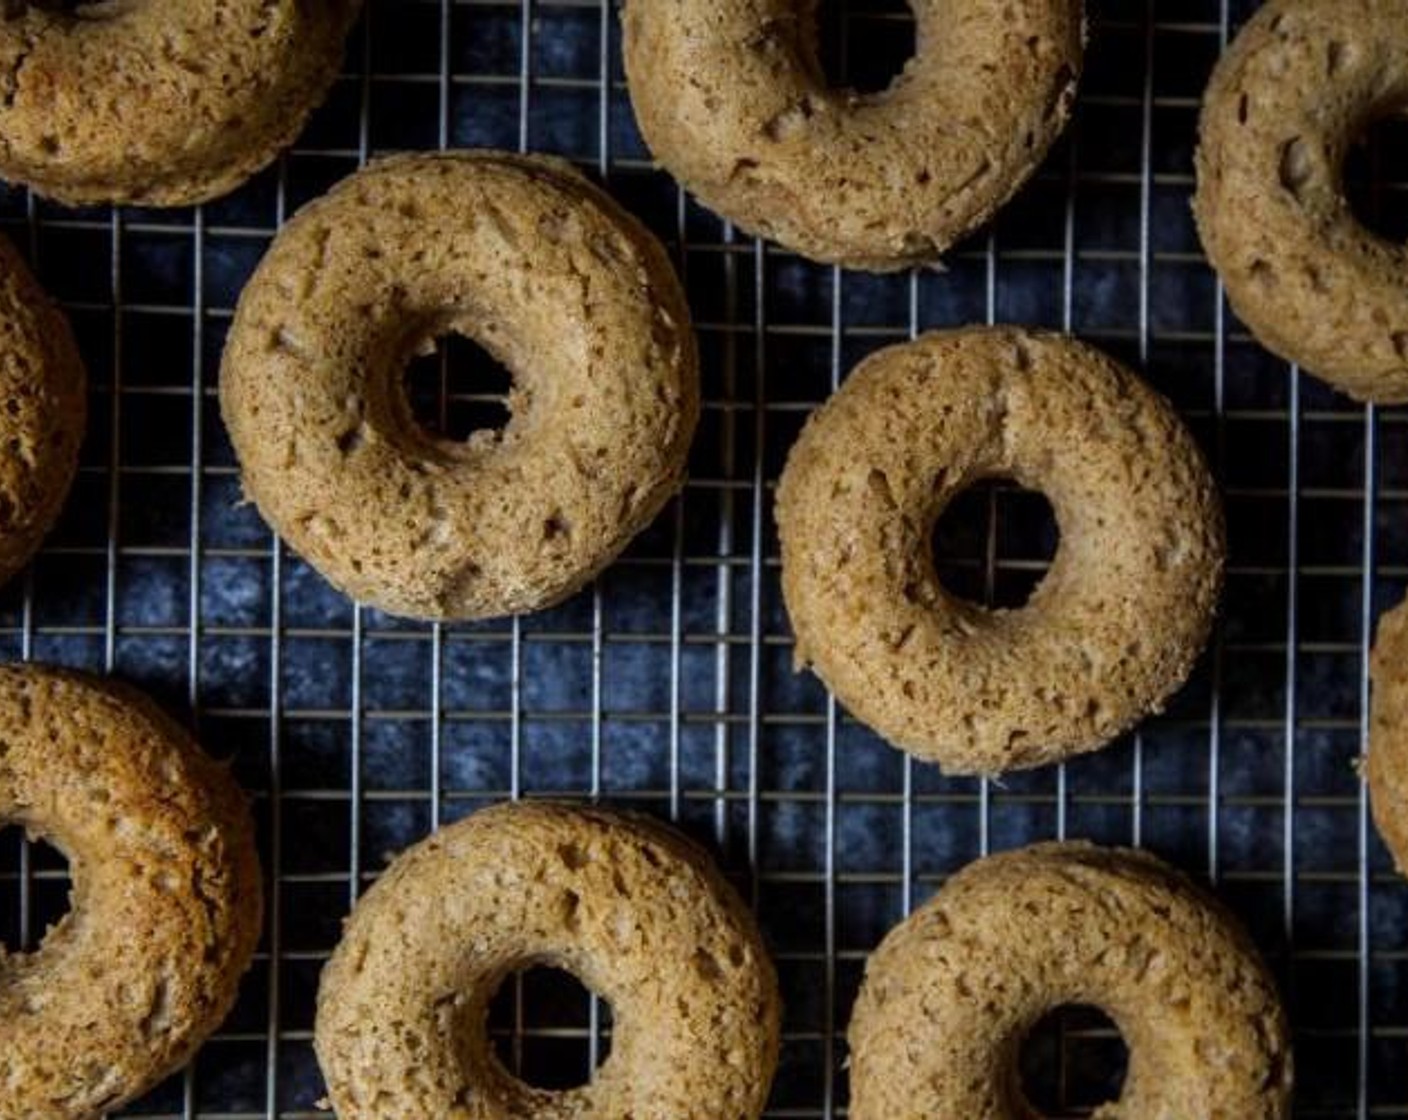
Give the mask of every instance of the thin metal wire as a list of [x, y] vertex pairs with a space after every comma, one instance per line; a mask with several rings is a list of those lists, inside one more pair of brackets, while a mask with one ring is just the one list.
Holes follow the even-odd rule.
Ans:
[[[1151, 333], [1151, 294], [1152, 240], [1151, 233], [1154, 69], [1156, 60], [1155, 0], [1145, 0], [1143, 48], [1143, 87], [1141, 109], [1139, 217], [1138, 349], [1141, 366], [1147, 367], [1150, 355]], [[1133, 735], [1131, 843], [1137, 847], [1142, 845], [1144, 837], [1144, 735], [1137, 727]]]
[[[520, 0], [520, 29], [521, 43], [519, 75], [520, 84], [519, 97], [518, 142], [520, 152], [531, 151], [530, 114], [533, 82], [534, 0]], [[523, 684], [522, 679], [523, 639], [521, 618], [515, 616], [512, 622], [512, 683], [514, 719], [512, 725], [513, 796], [516, 800], [522, 793], [522, 726], [521, 711]], [[513, 1035], [511, 1043], [512, 1071], [522, 1075], [524, 1057], [525, 1002], [522, 973], [515, 973], [513, 980]]]
[[[732, 644], [720, 641], [716, 648], [715, 675], [715, 712], [722, 717], [732, 709]], [[717, 568], [715, 624], [719, 637], [731, 633], [734, 602], [733, 575], [728, 566], [721, 563]], [[718, 553], [720, 557], [732, 556], [734, 549], [736, 508], [735, 491], [730, 487], [723, 492], [718, 537]], [[720, 465], [725, 477], [732, 480], [737, 469], [737, 416], [731, 409], [726, 415], [721, 438]], [[714, 789], [720, 795], [727, 789], [730, 743], [728, 727], [721, 718], [715, 732], [715, 756]], [[723, 359], [724, 394], [729, 399], [737, 398], [739, 348], [736, 335], [730, 331], [726, 338]], [[725, 259], [725, 306], [731, 319], [738, 316], [739, 298], [738, 257], [731, 253]], [[721, 795], [716, 804], [714, 824], [715, 838], [720, 847], [726, 847], [729, 824], [726, 805]], [[736, 239], [731, 223], [725, 223], [724, 236], [730, 244]], [[688, 204], [681, 188], [679, 195], [681, 210]]]
[[[1356, 1023], [1358, 1033], [1356, 1063], [1356, 1107], [1359, 1120], [1367, 1120], [1369, 1113], [1370, 972], [1371, 884], [1369, 848], [1371, 829], [1367, 790], [1361, 783], [1356, 825], [1356, 858], [1358, 867], [1356, 949], [1358, 958]], [[1373, 615], [1375, 547], [1377, 541], [1374, 496], [1378, 478], [1377, 410], [1371, 405], [1365, 408], [1364, 493], [1360, 628], [1361, 676], [1359, 694], [1360, 720], [1360, 743], [1368, 743], [1370, 710], [1368, 666], [1374, 625]]]
[[[1358, 1120], [1367, 1120], [1370, 1112], [1371, 966], [1371, 892], [1370, 849], [1372, 830], [1367, 787], [1360, 783], [1356, 827], [1357, 863], [1358, 867], [1356, 945], [1357, 960], [1357, 994], [1356, 1110]], [[1378, 409], [1372, 403], [1364, 409], [1363, 495], [1360, 604], [1360, 677], [1359, 700], [1361, 744], [1368, 744], [1370, 725], [1370, 655], [1375, 626], [1374, 604], [1377, 534], [1376, 497], [1379, 486], [1379, 464]], [[1371, 208], [1375, 217], [1382, 217], [1384, 205], [1382, 146], [1374, 142], [1370, 148], [1372, 196]]]
[[[836, 865], [838, 793], [837, 770], [838, 705], [834, 696], [828, 694], [825, 700], [825, 794], [826, 798], [824, 870], [825, 964], [823, 991], [823, 1056], [822, 1113], [827, 1120], [835, 1114], [836, 998], [837, 900]], [[845, 329], [842, 311], [843, 272], [838, 266], [831, 269], [832, 298], [831, 309], [833, 333], [830, 357], [830, 386], [832, 393], [840, 386], [843, 374], [843, 338]], [[904, 847], [906, 864], [902, 875], [907, 885], [909, 849], [907, 838]]]
[[[32, 944], [33, 845], [28, 836], [21, 836], [17, 871], [18, 879], [18, 935], [22, 946]], [[24, 573], [24, 595], [22, 609], [20, 655], [25, 662], [33, 657], [34, 632], [34, 569], [31, 565]], [[40, 265], [40, 243], [36, 200], [32, 194], [26, 198], [26, 216], [31, 264], [37, 269]]]
[[123, 374], [123, 317], [122, 246], [123, 212], [115, 207], [110, 218], [111, 253], [110, 288], [113, 309], [109, 438], [111, 442], [109, 458], [107, 543], [106, 610], [104, 626], [103, 665], [107, 672], [113, 671], [116, 662], [117, 616], [122, 477], [120, 467], [122, 456]]
[[[443, 801], [443, 730], [445, 721], [444, 704], [444, 626], [438, 621], [432, 624], [431, 689], [433, 709], [430, 731], [430, 774], [431, 802], [430, 827], [437, 831], [442, 823]], [[439, 23], [440, 40], [439, 61], [439, 121], [437, 144], [441, 151], [449, 150], [452, 125], [451, 119], [453, 6], [450, 0], [440, 0]], [[441, 431], [449, 431], [449, 410], [451, 398], [450, 365], [447, 352], [441, 349], [439, 365], [440, 388], [438, 419]]]
[[[268, 955], [268, 979], [265, 992], [267, 1002], [264, 1113], [271, 1120], [280, 1116], [280, 1081], [283, 1004], [283, 845], [283, 622], [284, 556], [282, 542], [275, 534], [270, 537], [269, 668], [269, 713], [267, 742], [268, 788], [265, 808], [268, 843], [265, 896], [265, 943]], [[281, 225], [288, 215], [288, 168], [286, 160], [280, 160], [276, 174], [276, 219]]]
[[1285, 615], [1285, 689], [1283, 741], [1284, 761], [1282, 798], [1283, 810], [1283, 924], [1287, 945], [1294, 948], [1296, 938], [1295, 925], [1295, 825], [1296, 743], [1299, 694], [1298, 683], [1299, 607], [1300, 582], [1297, 576], [1300, 548], [1300, 505], [1298, 497], [1300, 473], [1300, 410], [1301, 382], [1300, 371], [1292, 365], [1287, 372], [1291, 406], [1289, 451], [1287, 460], [1288, 480], [1288, 543], [1286, 608]]
[[[363, 889], [362, 847], [364, 798], [363, 733], [364, 704], [363, 693], [364, 607], [359, 603], [353, 603], [352, 622], [349, 714], [349, 756], [348, 869], [348, 905], [355, 905]], [[360, 106], [358, 136], [358, 167], [365, 167], [371, 155], [371, 148], [372, 48], [376, 15], [375, 7], [368, 7], [363, 17], [360, 44], [363, 76], [360, 85]]]

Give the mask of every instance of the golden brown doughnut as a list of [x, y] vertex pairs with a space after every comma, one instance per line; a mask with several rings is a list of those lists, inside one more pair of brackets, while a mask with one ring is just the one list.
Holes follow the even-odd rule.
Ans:
[[1093, 1005], [1111, 1016], [1129, 1048], [1129, 1066], [1121, 1097], [1096, 1111], [1097, 1120], [1278, 1120], [1289, 1117], [1292, 1063], [1289, 1029], [1275, 986], [1251, 941], [1233, 917], [1189, 880], [1146, 853], [1069, 843], [1044, 844], [977, 861], [948, 881], [940, 892], [890, 933], [869, 961], [849, 1030], [852, 1120], [1036, 1120], [1022, 1090], [1017, 1064], [1023, 1040], [1046, 1014], [1065, 1005]]
[[1002, 4], [964, 0], [910, 0], [917, 24], [917, 53], [887, 90], [870, 96], [829, 88], [818, 61], [815, 0], [627, 0], [624, 11], [624, 57], [631, 98], [642, 134], [656, 159], [706, 205], [751, 233], [765, 236], [811, 259], [882, 272], [935, 260], [955, 242], [987, 221], [1030, 176], [1066, 124], [1082, 63], [1084, 26], [1081, 0], [1010, 0]]
[[[777, 496], [783, 590], [797, 642], [797, 664], [812, 667], [852, 712], [896, 745], [955, 773], [992, 774], [1044, 764], [1100, 747], [1155, 709], [1184, 681], [1206, 640], [1221, 586], [1224, 538], [1220, 501], [1198, 446], [1168, 403], [1110, 357], [1067, 336], [999, 326], [937, 332], [869, 356], [810, 420], [788, 459]], [[987, 610], [953, 596], [938, 581], [929, 541], [934, 523], [949, 501], [977, 480], [1007, 476], [1049, 498], [1061, 532], [1060, 547], [1043, 581], [1020, 610]]]
[[85, 372], [68, 320], [43, 291], [14, 247], [0, 236], [0, 583], [8, 579], [26, 564], [58, 517], [75, 475], [86, 424]]
[[[394, 613], [424, 618], [467, 619], [545, 608], [578, 591], [611, 561], [680, 488], [699, 408], [696, 347], [683, 293], [660, 243], [602, 192], [557, 160], [479, 152], [398, 157], [374, 164], [307, 207], [283, 230], [241, 297], [220, 372], [222, 411], [242, 467], [244, 487], [271, 525], [326, 577], [348, 594]], [[402, 374], [411, 357], [448, 332], [474, 337], [514, 372], [513, 418], [501, 433], [477, 432], [466, 442], [433, 437], [418, 425], [407, 401]]]
[[0, 28], [0, 176], [70, 204], [131, 202], [151, 206], [188, 205], [226, 194], [268, 163], [296, 137], [337, 76], [346, 34], [359, 7], [358, 0], [117, 0], [69, 5], [28, 0], [8, 0]]
[[172, 720], [136, 690], [59, 669], [15, 665], [0, 669], [0, 825], [16, 824], [60, 849], [70, 860], [72, 907], [33, 953], [7, 954], [0, 947], [0, 1115], [10, 1120], [90, 1120], [142, 1094], [185, 1063], [231, 1009], [261, 929], [260, 875], [248, 807], [226, 769], [210, 760]]
[[1387, 612], [1380, 618], [1370, 660], [1370, 670], [1372, 683], [1369, 744], [1365, 769], [1374, 820], [1399, 870], [1408, 875], [1408, 601]]
[[[757, 1120], [767, 1099], [779, 1046], [779, 1007], [774, 973], [751, 916], [704, 852], [672, 830], [640, 817], [560, 804], [518, 802], [480, 811], [404, 852], [359, 902], [320, 986], [315, 1046], [340, 1120], [528, 1120]], [[612, 1004], [612, 1052], [587, 1085], [561, 1093], [534, 1088], [513, 1077], [494, 1056], [485, 1025], [489, 1001], [506, 976], [536, 963], [567, 969]]]
[[1271, 0], [1248, 22], [1219, 63], [1207, 93], [1202, 114], [1195, 210], [1204, 247], [1223, 281], [1230, 304], [1263, 345], [1359, 399], [1388, 403], [1408, 401], [1408, 246], [1387, 241], [1365, 228], [1352, 212], [1340, 177], [1348, 148], [1374, 118], [1408, 109], [1408, 0]]

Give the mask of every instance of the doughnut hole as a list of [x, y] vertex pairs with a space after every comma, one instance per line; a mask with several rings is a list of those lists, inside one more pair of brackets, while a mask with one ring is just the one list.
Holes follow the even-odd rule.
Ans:
[[912, 12], [904, 0], [823, 0], [818, 12], [819, 63], [828, 85], [835, 89], [848, 89], [863, 94], [879, 93], [890, 87], [916, 53], [916, 27]]
[[[488, 1023], [494, 1051], [503, 1068], [533, 1088], [565, 1092], [587, 1084], [610, 1053], [611, 1007], [570, 972], [547, 964], [531, 964], [508, 975], [490, 1001]], [[593, 1052], [592, 1008], [594, 1000], [597, 1014], [596, 1047]]]
[[1044, 494], [1024, 488], [1007, 478], [983, 479], [958, 493], [941, 512], [931, 533], [931, 548], [937, 574], [945, 589], [972, 604], [990, 609], [1018, 609], [1026, 604], [1046, 574], [1059, 544], [1059, 531], [1053, 509]]
[[1347, 151], [1342, 172], [1345, 192], [1355, 217], [1366, 229], [1389, 242], [1401, 245], [1408, 244], [1408, 106], [1400, 106], [1396, 113], [1380, 115], [1370, 121], [1358, 143], [1351, 145]]
[[509, 400], [514, 378], [509, 370], [485, 348], [470, 338], [454, 333], [434, 338], [432, 351], [414, 355], [405, 372], [405, 392], [415, 421], [426, 434], [435, 439], [461, 443], [482, 432], [487, 438], [504, 430], [513, 416]]
[[0, 948], [9, 953], [30, 953], [39, 949], [49, 930], [63, 919], [71, 910], [71, 882], [68, 861], [58, 849], [43, 841], [26, 841], [23, 829], [17, 826], [0, 827]]
[[1109, 1017], [1096, 1008], [1082, 1005], [1068, 1005], [1054, 1009], [1041, 1018], [1024, 1039], [1019, 1053], [1018, 1068], [1021, 1089], [1030, 1107], [1040, 1117], [1089, 1117], [1102, 1105], [1119, 1100], [1128, 1069], [1128, 1051], [1120, 1032]]

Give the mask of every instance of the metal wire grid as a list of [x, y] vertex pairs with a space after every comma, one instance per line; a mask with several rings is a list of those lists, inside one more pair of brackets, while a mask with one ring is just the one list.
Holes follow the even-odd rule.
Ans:
[[[73, 317], [92, 375], [93, 416], [83, 469], [64, 521], [31, 571], [3, 593], [3, 654], [106, 669], [138, 681], [190, 718], [257, 796], [269, 889], [269, 931], [237, 1011], [190, 1068], [123, 1116], [312, 1118], [322, 1091], [310, 1047], [313, 991], [343, 913], [392, 852], [483, 803], [550, 792], [636, 803], [709, 840], [758, 908], [788, 995], [784, 1054], [770, 1117], [833, 1117], [845, 1111], [844, 1029], [866, 951], [950, 872], [983, 853], [1057, 835], [1146, 845], [1216, 882], [1278, 969], [1298, 1028], [1299, 1117], [1408, 1117], [1408, 897], [1371, 830], [1354, 765], [1365, 732], [1365, 657], [1375, 614], [1398, 598], [1408, 570], [1402, 411], [1356, 408], [1259, 351], [1224, 306], [1186, 214], [1196, 105], [1210, 65], [1246, 10], [1229, 0], [1110, 0], [1094, 14], [1089, 69], [1072, 132], [1021, 199], [939, 271], [882, 279], [810, 265], [741, 236], [687, 200], [650, 162], [634, 129], [620, 69], [618, 20], [609, 0], [372, 0], [330, 103], [280, 165], [230, 198], [193, 211], [61, 210], [14, 190], [0, 199], [0, 216]], [[692, 297], [704, 356], [706, 408], [687, 492], [588, 594], [543, 615], [479, 626], [418, 626], [350, 606], [279, 545], [240, 497], [214, 398], [220, 346], [239, 287], [288, 213], [378, 152], [472, 144], [559, 152], [595, 172], [671, 245]], [[771, 489], [797, 427], [862, 354], [930, 327], [973, 321], [1020, 321], [1072, 329], [1126, 357], [1175, 400], [1203, 440], [1226, 492], [1233, 547], [1224, 622], [1198, 676], [1170, 708], [1109, 752], [1000, 784], [947, 779], [892, 752], [838, 709], [811, 678], [792, 676], [770, 509]], [[978, 492], [944, 529], [945, 578], [974, 598], [1018, 598], [1050, 554], [1051, 530], [1032, 498], [1000, 487]], [[609, 1016], [595, 1004], [540, 997], [532, 980], [511, 990], [502, 1017], [510, 1058], [536, 1074], [585, 1073], [609, 1044]], [[0, 840], [0, 937], [32, 947], [67, 891], [61, 862], [7, 832]], [[1110, 1033], [1076, 1027], [1054, 1035], [1037, 1056], [1055, 1111], [1080, 1116], [1109, 1082]], [[838, 27], [839, 73], [881, 71], [905, 32], [901, 3], [823, 4]], [[1390, 221], [1408, 189], [1408, 152], [1376, 146], [1373, 199]], [[454, 361], [437, 365], [441, 421], [485, 394]]]

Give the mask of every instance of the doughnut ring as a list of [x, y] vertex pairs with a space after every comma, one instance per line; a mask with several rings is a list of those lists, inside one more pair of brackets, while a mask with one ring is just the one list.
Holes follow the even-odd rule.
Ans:
[[1348, 148], [1374, 119], [1408, 109], [1408, 1], [1392, 0], [1271, 0], [1249, 21], [1216, 67], [1203, 107], [1194, 206], [1203, 247], [1224, 283], [1232, 308], [1264, 346], [1360, 400], [1393, 403], [1408, 401], [1408, 247], [1377, 236], [1358, 222], [1345, 195], [1341, 173]]
[[0, 1115], [31, 1120], [88, 1120], [136, 1098], [184, 1064], [229, 1013], [261, 929], [260, 873], [247, 804], [226, 769], [210, 760], [172, 720], [136, 691], [67, 671], [19, 665], [0, 668], [0, 825], [15, 824], [57, 846], [71, 860], [72, 908], [32, 953], [0, 954]]
[[[1221, 585], [1225, 540], [1220, 501], [1196, 443], [1168, 403], [1108, 356], [1069, 337], [1014, 328], [971, 328], [930, 334], [870, 356], [810, 420], [791, 452], [777, 492], [783, 591], [797, 642], [797, 665], [811, 666], [855, 715], [896, 745], [957, 774], [992, 774], [1050, 763], [1103, 745], [1159, 706], [1186, 678], [1208, 635]], [[938, 581], [929, 542], [934, 523], [950, 500], [977, 480], [1005, 476], [1047, 495], [1062, 537], [1048, 573], [1023, 608], [989, 611], [953, 596]]]
[[1116, 1023], [1129, 1049], [1128, 1073], [1118, 1102], [1097, 1110], [1096, 1117], [1282, 1120], [1290, 1115], [1292, 1064], [1288, 1025], [1275, 987], [1249, 938], [1229, 913], [1180, 874], [1146, 853], [1067, 843], [1045, 844], [981, 860], [951, 878], [936, 896], [892, 931], [869, 960], [848, 1033], [852, 1056], [850, 1115], [857, 1120], [916, 1120], [928, 1116], [973, 1120], [1026, 1120], [1037, 1115], [1022, 1091], [1017, 1061], [1024, 1039], [1046, 1014], [1065, 1005], [1098, 1006]]
[[58, 517], [77, 470], [86, 417], [85, 372], [68, 320], [44, 292], [10, 242], [0, 237], [0, 403], [0, 564], [0, 583], [10, 578], [29, 561]]
[[[516, 803], [483, 810], [437, 833], [400, 856], [358, 903], [321, 983], [314, 1041], [333, 1105], [341, 1120], [481, 1120], [508, 1116], [592, 1120], [756, 1120], [763, 1111], [779, 1049], [779, 1008], [775, 976], [751, 916], [704, 852], [672, 830], [641, 818], [557, 803]], [[511, 1076], [494, 1054], [485, 1028], [488, 1003], [507, 975], [536, 963], [567, 969], [612, 1005], [612, 1050], [587, 1085], [560, 1093], [534, 1088]]]
[[7, 0], [0, 24], [0, 178], [26, 184], [39, 193], [70, 204], [119, 203], [166, 206], [192, 205], [227, 193], [270, 162], [293, 141], [338, 74], [345, 37], [359, 8], [357, 0], [115, 0], [77, 5], [25, 0]]
[[[481, 618], [550, 607], [588, 584], [679, 490], [699, 409], [696, 347], [684, 295], [659, 242], [604, 194], [559, 161], [482, 152], [398, 157], [372, 165], [306, 208], [282, 231], [241, 297], [221, 368], [221, 408], [241, 464], [245, 490], [272, 526], [337, 588], [394, 614], [435, 619]], [[502, 432], [476, 432], [466, 442], [433, 437], [415, 422], [402, 380], [409, 359], [449, 332], [474, 337], [515, 374], [511, 421]]]
[[1084, 25], [1081, 0], [1013, 0], [1001, 6], [946, 0], [910, 0], [917, 24], [917, 53], [886, 91], [869, 95], [829, 88], [819, 63], [815, 0], [627, 0], [624, 13], [624, 58], [631, 98], [642, 135], [655, 158], [707, 206], [744, 229], [815, 260], [884, 272], [936, 260], [954, 243], [988, 221], [1031, 175], [1062, 130], [1070, 114], [1083, 56]]
[[1408, 602], [1382, 615], [1369, 662], [1372, 683], [1369, 746], [1365, 769], [1374, 820], [1400, 871], [1408, 875]]

